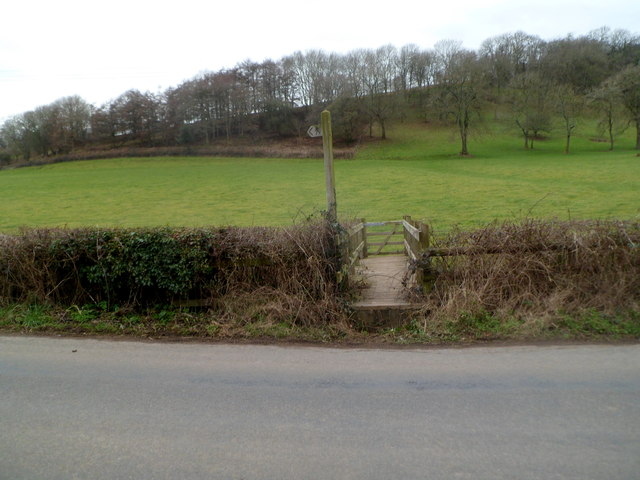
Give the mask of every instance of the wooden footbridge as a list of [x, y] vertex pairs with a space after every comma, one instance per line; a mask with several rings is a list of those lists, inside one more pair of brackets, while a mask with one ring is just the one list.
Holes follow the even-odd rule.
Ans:
[[[422, 289], [425, 263], [417, 261], [429, 247], [429, 233], [426, 225], [412, 220], [408, 215], [403, 220], [366, 223], [364, 219], [341, 234], [338, 239], [342, 258], [339, 282], [361, 282], [364, 286], [361, 297], [352, 306], [361, 325], [370, 328], [398, 325], [406, 318], [408, 312], [415, 308], [411, 300], [411, 289]], [[332, 224], [337, 224], [337, 209], [333, 161], [333, 144], [330, 112], [326, 110], [321, 113], [321, 127], [319, 131], [323, 139], [323, 146], [327, 203], [327, 217]], [[384, 227], [383, 231], [376, 230], [375, 227]], [[308, 135], [316, 136], [311, 130]]]
[[363, 327], [372, 328], [399, 325], [416, 306], [411, 300], [422, 288], [425, 273], [417, 261], [429, 245], [429, 236], [428, 227], [421, 222], [417, 222], [406, 216], [403, 220], [365, 223], [364, 219], [347, 230], [342, 240], [343, 260], [343, 279], [353, 285], [362, 285], [360, 297], [352, 304], [357, 320]]

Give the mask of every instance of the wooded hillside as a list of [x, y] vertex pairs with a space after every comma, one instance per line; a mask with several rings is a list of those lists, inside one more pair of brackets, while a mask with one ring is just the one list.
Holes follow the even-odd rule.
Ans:
[[[342, 55], [315, 50], [295, 53], [277, 60], [244, 61], [229, 69], [203, 73], [163, 92], [155, 93], [130, 90], [102, 105], [91, 105], [78, 96], [67, 97], [9, 119], [0, 127], [0, 165], [91, 149], [209, 145], [239, 137], [253, 142], [258, 139], [303, 136], [309, 125], [317, 123], [319, 110], [329, 107], [334, 115], [334, 137], [346, 143], [377, 131], [384, 139], [388, 120], [404, 115], [409, 106], [425, 119], [451, 123], [460, 132], [461, 154], [468, 154], [467, 133], [477, 114], [489, 105], [501, 105], [522, 133], [524, 146], [531, 149], [537, 136], [552, 129], [552, 119], [560, 118], [567, 151], [576, 125], [575, 117], [586, 112], [600, 121], [602, 136], [613, 148], [616, 136], [630, 125], [640, 131], [640, 36], [626, 31], [603, 28], [579, 37], [570, 36], [552, 41], [521, 32], [503, 34], [484, 41], [478, 51], [465, 50], [459, 41], [442, 40], [429, 50], [411, 44], [398, 48], [388, 45], [372, 50], [355, 50]], [[640, 132], [635, 147], [640, 149]]]

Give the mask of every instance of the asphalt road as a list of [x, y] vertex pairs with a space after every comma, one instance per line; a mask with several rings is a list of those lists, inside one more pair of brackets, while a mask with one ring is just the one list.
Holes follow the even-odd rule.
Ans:
[[0, 480], [39, 479], [279, 479], [577, 479], [640, 479], [640, 346], [572, 346], [407, 350], [379, 350], [120, 342], [61, 338], [0, 337]]

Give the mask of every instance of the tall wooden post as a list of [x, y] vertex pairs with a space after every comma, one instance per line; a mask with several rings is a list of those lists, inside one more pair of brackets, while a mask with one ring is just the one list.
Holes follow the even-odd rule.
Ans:
[[[425, 263], [417, 270], [417, 275], [416, 279], [419, 286], [421, 286], [425, 293], [432, 289], [435, 280], [435, 276], [432, 268], [431, 267], [431, 260], [427, 259]], [[417, 226], [419, 229], [419, 249], [422, 254], [429, 249], [430, 243], [430, 233], [429, 226], [421, 222], [417, 222]]]
[[[404, 251], [404, 255], [411, 256], [408, 250], [407, 251], [407, 247], [408, 245], [410, 249], [412, 244], [411, 237], [406, 228], [403, 228], [403, 233], [404, 245], [403, 247]], [[411, 220], [411, 216], [408, 215], [404, 215], [402, 219], [410, 224], [412, 224]]]
[[326, 185], [327, 209], [328, 217], [331, 223], [337, 223], [337, 209], [335, 183], [335, 179], [333, 165], [333, 146], [331, 120], [331, 115], [328, 110], [324, 110], [321, 114], [321, 122], [323, 142], [324, 161]]
[[367, 230], [365, 218], [360, 219], [363, 226], [362, 227], [362, 233], [364, 245], [363, 249], [362, 258], [364, 258], [368, 257], [368, 249], [367, 234]]
[[417, 225], [420, 231], [419, 236], [420, 238], [419, 243], [421, 252], [425, 251], [429, 248], [430, 244], [430, 237], [429, 226], [422, 222], [418, 222]]

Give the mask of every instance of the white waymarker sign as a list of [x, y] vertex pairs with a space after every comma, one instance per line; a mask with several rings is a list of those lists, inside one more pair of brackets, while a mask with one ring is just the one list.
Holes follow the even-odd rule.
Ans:
[[316, 125], [313, 125], [308, 128], [307, 132], [308, 136], [314, 138], [323, 136], [322, 135], [322, 130], [320, 126]]

